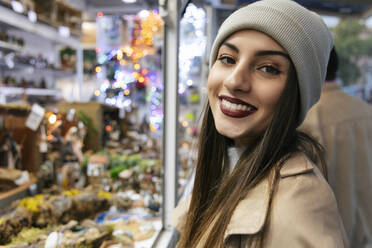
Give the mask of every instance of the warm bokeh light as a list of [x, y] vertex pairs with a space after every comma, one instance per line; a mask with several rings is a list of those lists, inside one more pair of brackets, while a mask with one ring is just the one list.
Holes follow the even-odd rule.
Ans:
[[128, 46], [124, 48], [124, 52], [128, 55], [126, 56], [131, 56], [133, 52], [133, 49], [130, 47]]
[[117, 53], [117, 60], [121, 60], [123, 57], [123, 52], [120, 48]]
[[57, 118], [58, 117], [54, 114], [53, 114], [49, 116], [48, 120], [50, 124], [54, 124], [56, 122]]

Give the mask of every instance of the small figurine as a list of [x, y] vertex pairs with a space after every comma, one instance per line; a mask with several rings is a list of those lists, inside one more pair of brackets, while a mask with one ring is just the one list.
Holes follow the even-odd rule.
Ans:
[[12, 138], [12, 133], [8, 131], [2, 138], [0, 142], [0, 167], [5, 167], [11, 169], [22, 169], [21, 160], [21, 146], [16, 143]]

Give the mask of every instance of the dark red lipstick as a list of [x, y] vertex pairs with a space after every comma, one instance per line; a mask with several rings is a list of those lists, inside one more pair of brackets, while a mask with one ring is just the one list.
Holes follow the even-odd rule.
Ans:
[[[243, 118], [252, 114], [257, 111], [256, 107], [250, 104], [239, 99], [226, 96], [220, 96], [220, 109], [222, 113], [230, 117], [235, 118]], [[242, 110], [243, 109], [234, 109], [230, 107], [225, 104], [223, 104], [223, 101], [226, 101], [231, 104], [237, 104], [241, 105], [246, 106], [246, 109]]]

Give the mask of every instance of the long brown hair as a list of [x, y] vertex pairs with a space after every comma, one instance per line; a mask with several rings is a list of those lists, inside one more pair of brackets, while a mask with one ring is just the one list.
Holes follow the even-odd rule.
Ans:
[[[207, 103], [202, 124], [198, 148], [198, 158], [194, 185], [191, 202], [184, 231], [181, 235], [177, 248], [193, 248], [198, 245], [206, 230], [210, 230], [203, 247], [224, 247], [224, 235], [234, 210], [239, 202], [244, 198], [248, 191], [265, 178], [274, 167], [279, 167], [279, 161], [283, 162], [294, 152], [302, 151], [312, 159], [324, 166], [323, 150], [320, 144], [307, 135], [296, 130], [300, 108], [300, 100], [296, 73], [292, 64], [287, 81], [271, 122], [266, 130], [253, 147], [247, 149], [238, 161], [234, 171], [229, 176], [229, 169], [227, 151], [228, 145], [233, 141], [217, 132], [210, 107]], [[257, 234], [263, 236], [263, 232]]]

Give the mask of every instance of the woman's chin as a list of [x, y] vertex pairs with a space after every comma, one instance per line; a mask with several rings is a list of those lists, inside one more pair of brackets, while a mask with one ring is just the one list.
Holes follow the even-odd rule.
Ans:
[[234, 139], [239, 139], [245, 136], [245, 134], [240, 131], [242, 130], [236, 130], [236, 131], [231, 129], [225, 128], [217, 128], [218, 133], [219, 133], [224, 136], [231, 139], [236, 140]]

